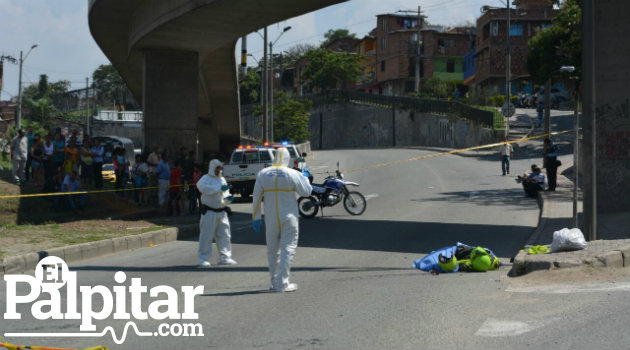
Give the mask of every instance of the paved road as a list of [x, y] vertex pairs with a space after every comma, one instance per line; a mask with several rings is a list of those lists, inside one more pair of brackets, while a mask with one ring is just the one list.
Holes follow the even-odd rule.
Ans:
[[[196, 349], [209, 348], [232, 349], [423, 349], [471, 347], [489, 349], [629, 349], [630, 335], [625, 329], [630, 317], [628, 298], [630, 287], [627, 281], [593, 286], [586, 292], [582, 286], [564, 287], [565, 294], [554, 294], [547, 288], [518, 283], [508, 277], [509, 260], [525, 242], [537, 223], [538, 208], [534, 200], [526, 198], [511, 176], [502, 177], [498, 157], [470, 157], [446, 156], [359, 172], [347, 172], [346, 177], [361, 184], [360, 191], [370, 198], [364, 216], [352, 217], [340, 207], [326, 209], [323, 217], [301, 221], [300, 246], [294, 261], [292, 281], [300, 284], [297, 292], [284, 294], [270, 293], [263, 234], [256, 234], [250, 228], [251, 203], [235, 204], [236, 214], [232, 219], [235, 266], [206, 269], [195, 268], [197, 241], [180, 241], [74, 264], [71, 269], [78, 272], [79, 285], [115, 287], [114, 274], [120, 270], [127, 274], [126, 286], [131, 278], [140, 278], [147, 287], [166, 285], [178, 288], [185, 285], [204, 285], [204, 294], [195, 298], [195, 310], [200, 316], [204, 337], [139, 337], [130, 332], [123, 345], [116, 345], [109, 335], [96, 338], [7, 338], [14, 343], [68, 347], [85, 347], [103, 344], [112, 349]], [[506, 266], [495, 272], [443, 274], [437, 276], [411, 269], [412, 261], [435, 249], [458, 241], [491, 247], [502, 259]], [[430, 153], [411, 149], [379, 150], [318, 151], [309, 157], [309, 164], [317, 171], [333, 170], [337, 159], [346, 170]], [[26, 319], [2, 322], [2, 332], [78, 332], [79, 320], [33, 321], [28, 307], [18, 307]], [[121, 337], [125, 321], [110, 319], [95, 322], [99, 331], [111, 325]], [[140, 331], [155, 332], [163, 321], [137, 321]], [[517, 157], [511, 169], [527, 169], [533, 158]], [[93, 309], [99, 311], [103, 302], [95, 296]], [[0, 297], [3, 313], [7, 296], [3, 293]], [[177, 304], [181, 313], [185, 302], [180, 299]], [[142, 309], [155, 299], [145, 298]]]

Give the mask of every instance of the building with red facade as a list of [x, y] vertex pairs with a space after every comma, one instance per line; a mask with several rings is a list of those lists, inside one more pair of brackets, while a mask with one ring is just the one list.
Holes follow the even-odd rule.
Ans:
[[[476, 44], [474, 82], [476, 86], [487, 88], [489, 95], [505, 94], [507, 40], [508, 29], [507, 22], [507, 8], [500, 8], [484, 6], [482, 16], [477, 19], [477, 35]], [[530, 74], [527, 70], [526, 64], [529, 51], [527, 44], [529, 40], [544, 28], [549, 27], [558, 10], [554, 9], [550, 0], [512, 0], [516, 8], [511, 8], [509, 33], [511, 58], [511, 90], [515, 93], [521, 90], [528, 93], [532, 93], [533, 87]]]

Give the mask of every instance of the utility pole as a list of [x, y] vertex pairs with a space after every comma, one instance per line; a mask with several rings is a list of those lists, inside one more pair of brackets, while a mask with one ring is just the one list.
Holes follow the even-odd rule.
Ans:
[[263, 64], [263, 74], [264, 78], [261, 84], [264, 84], [263, 99], [263, 143], [269, 142], [268, 123], [269, 125], [268, 104], [268, 93], [269, 95], [268, 86], [268, 77], [267, 45], [268, 37], [267, 28], [265, 25], [264, 32], [264, 40], [263, 47], [264, 45]]
[[405, 10], [401, 10], [396, 12], [407, 13], [416, 13], [418, 22], [417, 30], [416, 51], [415, 78], [415, 82], [414, 91], [417, 95], [419, 92], [420, 76], [421, 58], [422, 38], [421, 34], [422, 24], [422, 20], [423, 18], [421, 10], [421, 6], [419, 4], [417, 11]]
[[36, 43], [34, 46], [33, 44], [27, 53], [23, 58], [23, 51], [20, 51], [19, 72], [19, 77], [18, 100], [18, 109], [17, 114], [15, 120], [17, 129], [21, 128], [22, 101], [22, 73], [23, 63], [26, 59], [32, 50], [38, 46]]
[[21, 49], [20, 53], [19, 68], [19, 79], [18, 100], [18, 107], [17, 114], [15, 118], [16, 128], [19, 130], [21, 127], [22, 104], [22, 76], [23, 56], [23, 52]]
[[509, 135], [509, 120], [510, 116], [511, 94], [511, 60], [510, 33], [511, 25], [510, 21], [511, 19], [511, 15], [510, 0], [506, 0], [507, 17], [506, 40], [506, 107], [506, 118], [505, 137], [507, 138]]
[[421, 7], [419, 4], [417, 12], [418, 18], [417, 42], [417, 52], [416, 61], [415, 78], [414, 93], [419, 94], [420, 71], [421, 63], [421, 47], [422, 43], [421, 30], [422, 19], [421, 12]]
[[90, 133], [90, 121], [91, 115], [89, 105], [89, 77], [86, 77], [86, 133], [89, 137]]

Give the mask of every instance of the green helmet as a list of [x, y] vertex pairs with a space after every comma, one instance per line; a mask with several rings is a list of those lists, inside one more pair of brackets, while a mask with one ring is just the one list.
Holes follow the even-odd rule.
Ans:
[[450, 256], [452, 257], [446, 257], [441, 254], [439, 254], [438, 259], [438, 264], [441, 269], [445, 272], [450, 272], [455, 270], [458, 265], [457, 258], [453, 255]]
[[493, 263], [492, 259], [486, 250], [481, 247], [476, 247], [471, 253], [471, 266], [474, 271], [484, 272], [492, 268]]

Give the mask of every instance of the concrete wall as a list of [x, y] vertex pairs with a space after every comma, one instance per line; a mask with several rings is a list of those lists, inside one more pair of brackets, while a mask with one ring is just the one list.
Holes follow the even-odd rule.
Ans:
[[199, 62], [197, 52], [192, 52], [169, 50], [153, 50], [145, 52], [144, 107], [144, 139], [148, 145], [156, 144], [168, 151], [171, 156], [179, 152], [180, 147], [185, 146], [190, 150], [196, 149], [198, 136], [198, 88]]
[[[584, 167], [585, 223], [587, 227], [592, 223], [591, 212], [594, 196], [594, 184], [596, 184], [596, 203], [598, 212], [626, 212], [630, 210], [630, 89], [630, 68], [627, 61], [630, 56], [630, 45], [627, 38], [630, 37], [630, 2], [623, 0], [585, 1], [584, 18], [584, 48], [583, 52], [584, 74], [584, 146], [582, 156]], [[595, 151], [596, 155], [595, 162], [592, 157], [593, 150], [592, 141], [593, 132], [596, 137]], [[597, 170], [595, 182], [591, 175], [593, 167]]]
[[313, 149], [358, 148], [366, 148], [420, 146], [463, 148], [490, 143], [497, 142], [500, 136], [490, 129], [486, 129], [471, 122], [460, 118], [434, 115], [417, 111], [357, 105], [345, 104], [334, 106], [312, 113], [309, 125], [311, 135], [310, 141]]

